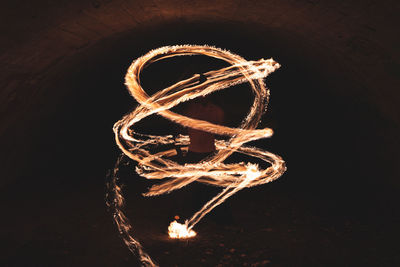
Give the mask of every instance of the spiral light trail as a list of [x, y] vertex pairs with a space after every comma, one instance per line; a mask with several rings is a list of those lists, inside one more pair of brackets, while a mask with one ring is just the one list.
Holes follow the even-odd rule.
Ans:
[[[129, 68], [125, 77], [126, 85], [130, 93], [138, 102], [139, 106], [116, 123], [113, 128], [116, 142], [123, 153], [118, 160], [109, 184], [108, 205], [113, 208], [114, 219], [125, 243], [132, 252], [138, 255], [143, 265], [150, 266], [156, 265], [138, 242], [130, 234], [131, 225], [122, 210], [124, 199], [118, 181], [118, 172], [120, 163], [124, 155], [138, 163], [136, 170], [138, 174], [148, 179], [159, 179], [160, 183], [152, 186], [144, 196], [154, 196], [172, 192], [196, 181], [202, 183], [225, 188], [221, 192], [208, 202], [197, 212], [182, 225], [175, 221], [168, 227], [170, 238], [187, 238], [196, 234], [192, 229], [205, 215], [241, 189], [267, 183], [279, 178], [286, 170], [285, 163], [282, 158], [269, 152], [256, 148], [243, 145], [248, 142], [272, 136], [273, 132], [271, 128], [256, 129], [262, 115], [266, 110], [269, 98], [269, 92], [264, 83], [263, 79], [281, 66], [272, 59], [253, 61], [249, 61], [228, 51], [209, 46], [187, 45], [180, 46], [167, 46], [156, 49], [135, 60]], [[237, 129], [214, 124], [203, 120], [194, 119], [169, 111], [178, 104], [245, 82], [249, 83], [255, 96], [253, 105], [241, 124]], [[199, 163], [181, 165], [170, 158], [178, 153], [173, 149], [151, 154], [152, 148], [163, 145], [173, 145], [181, 147], [187, 151], [190, 140], [188, 136], [182, 134], [175, 138], [171, 135], [162, 136], [148, 135], [135, 132], [134, 127], [137, 122], [152, 114], [157, 114], [180, 125], [222, 136], [230, 137], [228, 141], [221, 139], [215, 141], [216, 152]], [[231, 66], [216, 70], [210, 71], [203, 74], [206, 79], [201, 82], [200, 75], [196, 74], [188, 79], [180, 81], [150, 96], [141, 88], [139, 76], [143, 69], [150, 64], [163, 59], [185, 55], [204, 55], [228, 62]], [[266, 162], [271, 166], [261, 170], [257, 164], [245, 163], [225, 164], [223, 161], [233, 153], [240, 153], [256, 157]]]

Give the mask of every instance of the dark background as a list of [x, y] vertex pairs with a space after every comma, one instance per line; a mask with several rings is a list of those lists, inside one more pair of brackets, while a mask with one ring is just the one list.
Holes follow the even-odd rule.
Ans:
[[[169, 195], [148, 199], [140, 196], [150, 184], [134, 173], [134, 162], [123, 170], [122, 180], [127, 201], [126, 211], [133, 224], [133, 235], [139, 238], [146, 250], [162, 266], [328, 266], [393, 266], [400, 262], [398, 240], [399, 147], [398, 92], [398, 52], [392, 45], [400, 40], [393, 35], [392, 15], [399, 5], [387, 0], [383, 3], [350, 1], [347, 5], [333, 1], [322, 3], [317, 1], [247, 2], [223, 1], [211, 5], [205, 1], [191, 5], [180, 1], [168, 1], [173, 7], [155, 1], [151, 4], [132, 1], [89, 1], [75, 4], [38, 2], [35, 6], [22, 1], [5, 5], [10, 14], [4, 17], [3, 51], [1, 149], [3, 175], [1, 191], [2, 217], [1, 230], [2, 250], [0, 261], [4, 266], [136, 266], [137, 262], [120, 239], [104, 202], [106, 174], [112, 168], [119, 153], [114, 140], [112, 125], [137, 105], [124, 87], [124, 75], [132, 61], [150, 50], [164, 45], [187, 44], [206, 44], [227, 49], [249, 60], [272, 57], [283, 66], [265, 80], [272, 93], [269, 108], [259, 126], [274, 128], [274, 137], [251, 144], [282, 156], [289, 169], [280, 179], [270, 184], [243, 190], [228, 200], [234, 219], [231, 227], [217, 225], [206, 217], [196, 226], [199, 236], [189, 241], [169, 240], [165, 231], [174, 211], [171, 207], [190, 193], [190, 187]], [[197, 56], [172, 59], [156, 63], [145, 70], [141, 82], [150, 94], [192, 74], [218, 67], [221, 63], [211, 59]], [[253, 99], [249, 86], [245, 84], [216, 93], [212, 98], [226, 113], [226, 125], [237, 126], [246, 113]], [[178, 127], [163, 119], [153, 115], [138, 125], [142, 131], [163, 134], [176, 131]], [[126, 11], [135, 13], [127, 21]], [[83, 33], [88, 28], [92, 35]]]

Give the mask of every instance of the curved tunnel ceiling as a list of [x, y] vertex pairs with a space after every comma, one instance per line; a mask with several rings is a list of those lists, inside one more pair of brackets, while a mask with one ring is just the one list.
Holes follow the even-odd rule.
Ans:
[[[60, 1], [49, 3], [49, 1], [26, 1], [22, 0], [4, 4], [1, 12], [3, 21], [1, 25], [2, 37], [0, 57], [2, 62], [0, 77], [2, 88], [0, 97], [2, 141], [11, 151], [13, 145], [20, 145], [21, 138], [10, 143], [8, 138], [18, 132], [25, 132], [28, 126], [21, 125], [20, 121], [33, 123], [39, 121], [41, 112], [46, 112], [50, 110], [54, 88], [50, 87], [63, 75], [62, 71], [71, 67], [77, 58], [83, 53], [88, 53], [97, 43], [114, 38], [122, 38], [136, 31], [157, 33], [157, 29], [167, 30], [161, 25], [180, 25], [201, 23], [228, 25], [272, 33], [274, 37], [279, 36], [281, 42], [304, 54], [304, 60], [311, 58], [317, 68], [322, 68], [325, 73], [331, 72], [339, 78], [335, 82], [338, 95], [358, 99], [371, 105], [397, 132], [400, 119], [397, 105], [400, 99], [399, 86], [399, 39], [396, 25], [399, 6], [398, 1], [323, 1], [315, 0], [293, 1], [235, 1], [231, 0], [211, 1], [154, 0], [150, 1]], [[131, 35], [134, 42], [145, 42], [140, 35]], [[351, 81], [352, 86], [339, 86], [346, 81]], [[6, 160], [10, 161], [14, 158], [8, 155]], [[9, 151], [16, 157], [17, 152]]]

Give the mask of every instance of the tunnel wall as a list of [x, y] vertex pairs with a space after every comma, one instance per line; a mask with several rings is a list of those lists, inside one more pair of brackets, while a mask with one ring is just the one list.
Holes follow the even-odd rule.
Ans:
[[[397, 157], [399, 117], [397, 104], [400, 100], [399, 87], [399, 38], [395, 26], [400, 5], [395, 1], [264, 1], [154, 1], [59, 1], [50, 3], [49, 1], [25, 1], [21, 0], [3, 4], [1, 29], [2, 33], [0, 79], [2, 89], [0, 97], [1, 117], [0, 131], [2, 150], [2, 159], [5, 174], [1, 184], [6, 184], [18, 177], [19, 170], [17, 162], [24, 161], [24, 154], [30, 153], [30, 129], [34, 128], [46, 112], [54, 109], [65, 93], [51, 86], [63, 73], [71, 59], [90, 49], [99, 41], [139, 29], [144, 31], [172, 21], [184, 24], [200, 22], [217, 23], [243, 24], [282, 33], [288, 42], [315, 58], [321, 58], [320, 65], [327, 70], [339, 74], [337, 84], [350, 80], [356, 85], [352, 88], [337, 86], [337, 93], [343, 97], [356, 98], [366, 102], [377, 110], [385, 121], [396, 130], [388, 132], [388, 140], [393, 143], [393, 150], [387, 153]], [[398, 186], [400, 182], [390, 181]]]

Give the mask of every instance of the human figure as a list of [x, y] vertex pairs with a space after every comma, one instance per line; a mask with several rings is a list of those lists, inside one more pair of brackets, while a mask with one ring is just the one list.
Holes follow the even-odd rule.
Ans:
[[[216, 151], [215, 142], [215, 138], [214, 134], [207, 132], [191, 128], [187, 128], [187, 132], [189, 136], [190, 140], [188, 151], [186, 158], [186, 163], [194, 163], [198, 162]], [[206, 98], [202, 97], [200, 99], [196, 99], [189, 104], [187, 108], [184, 112], [187, 117], [207, 121], [216, 124], [221, 124], [223, 121], [224, 113], [222, 109], [218, 106], [209, 101]]]
[[[186, 163], [197, 163], [211, 155], [216, 151], [214, 134], [207, 132], [191, 128], [187, 128], [187, 133], [189, 136], [190, 142], [187, 155], [182, 159]], [[224, 119], [224, 111], [217, 105], [213, 103], [206, 97], [200, 97], [189, 102], [187, 107], [184, 111], [184, 115], [190, 118], [202, 120], [217, 124], [222, 124]], [[191, 185], [191, 202], [188, 203], [191, 205], [189, 213], [198, 210], [207, 202], [220, 192], [221, 188], [214, 187], [209, 185], [205, 185], [200, 183], [195, 183]], [[210, 216], [212, 220], [219, 224], [228, 224], [232, 222], [232, 217], [230, 209], [225, 203], [223, 207], [217, 207], [215, 212], [211, 212]], [[201, 75], [199, 81], [201, 83], [205, 81], [205, 77]]]

